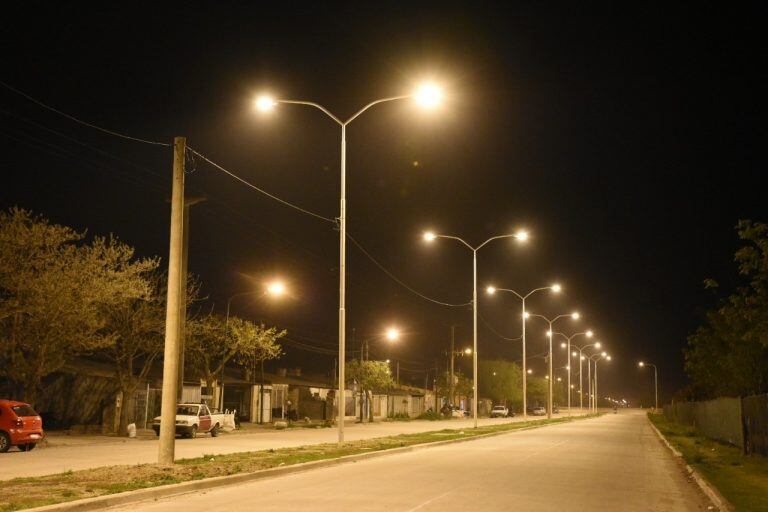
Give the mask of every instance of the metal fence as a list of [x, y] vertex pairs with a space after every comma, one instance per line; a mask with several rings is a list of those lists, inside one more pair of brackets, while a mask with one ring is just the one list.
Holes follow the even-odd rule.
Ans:
[[768, 456], [768, 394], [741, 398], [718, 398], [713, 400], [698, 402], [680, 402], [664, 406], [664, 414], [671, 421], [694, 427], [705, 436], [735, 445], [742, 448], [747, 453], [757, 453]]

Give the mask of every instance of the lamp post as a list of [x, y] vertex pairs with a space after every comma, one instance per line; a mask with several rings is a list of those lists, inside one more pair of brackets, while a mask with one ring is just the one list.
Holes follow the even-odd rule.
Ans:
[[[226, 327], [229, 324], [230, 312], [232, 300], [238, 297], [250, 295], [269, 296], [277, 298], [282, 297], [286, 292], [286, 286], [282, 280], [274, 280], [267, 283], [263, 290], [253, 290], [236, 293], [230, 296], [227, 301], [225, 321]], [[220, 410], [224, 412], [224, 385], [225, 369], [223, 364], [221, 369], [220, 384], [221, 389], [220, 394]], [[261, 367], [262, 381], [260, 391], [260, 403], [259, 418], [262, 414], [263, 404], [263, 361]]]
[[654, 369], [654, 373], [655, 395], [655, 405], [654, 410], [658, 410], [658, 375], [657, 366], [654, 364], [641, 361], [638, 364], [639, 367], [652, 366]]
[[394, 96], [380, 99], [370, 102], [346, 120], [342, 120], [320, 104], [314, 102], [301, 100], [275, 99], [268, 96], [262, 96], [256, 99], [255, 107], [262, 112], [273, 110], [278, 104], [290, 104], [308, 106], [318, 109], [337, 124], [340, 128], [340, 204], [339, 227], [339, 251], [340, 255], [339, 280], [339, 312], [338, 316], [339, 332], [338, 413], [338, 443], [344, 443], [345, 393], [346, 311], [346, 222], [347, 218], [346, 201], [346, 127], [367, 110], [378, 104], [412, 98], [427, 109], [437, 106], [443, 97], [439, 88], [431, 84], [422, 85], [414, 94]]
[[575, 320], [579, 319], [581, 317], [577, 311], [570, 314], [559, 315], [551, 319], [548, 318], [542, 315], [525, 312], [524, 315], [526, 318], [529, 316], [540, 318], [548, 322], [549, 328], [547, 332], [549, 346], [548, 347], [548, 374], [549, 378], [548, 389], [548, 408], [547, 413], [548, 419], [551, 419], [553, 407], [553, 360], [552, 341], [554, 334], [553, 327], [555, 322], [559, 319], [569, 317]]
[[523, 417], [527, 419], [527, 379], [526, 356], [526, 310], [525, 303], [527, 298], [539, 291], [550, 290], [554, 293], [559, 293], [562, 287], [558, 284], [553, 284], [552, 286], [537, 288], [524, 295], [519, 293], [514, 290], [505, 288], [497, 288], [493, 286], [488, 286], [485, 291], [490, 295], [494, 295], [497, 291], [511, 293], [520, 299], [522, 303], [522, 310], [521, 314], [522, 326], [522, 401]]
[[568, 336], [562, 333], [554, 333], [564, 337], [567, 341], [561, 344], [562, 348], [566, 348], [568, 361], [567, 370], [567, 375], [568, 395], [567, 399], [568, 403], [568, 414], [571, 415], [571, 366], [570, 359], [572, 340], [578, 336], [583, 335], [590, 339], [593, 335], [593, 331], [587, 329], [587, 331], [575, 333], [570, 336]]
[[[582, 364], [586, 357], [582, 354], [584, 350], [590, 347], [601, 348], [601, 342], [596, 342], [591, 344], [585, 345], [580, 347], [575, 345], [571, 345], [578, 350], [579, 366], [579, 382], [580, 408], [580, 412], [583, 412], [583, 398], [582, 375], [583, 371]], [[572, 356], [576, 356], [577, 352], [573, 350]], [[588, 379], [588, 386], [591, 387], [590, 381]]]
[[492, 241], [507, 238], [514, 238], [522, 242], [528, 240], [528, 234], [524, 231], [518, 231], [517, 233], [494, 236], [475, 247], [458, 237], [450, 235], [443, 235], [430, 232], [424, 233], [423, 237], [425, 241], [432, 242], [438, 238], [449, 239], [457, 241], [470, 250], [473, 254], [473, 296], [472, 301], [473, 313], [473, 410], [474, 428], [477, 428], [478, 373], [477, 342], [478, 313], [477, 292], [477, 252], [483, 247]]
[[592, 411], [597, 412], [598, 401], [597, 386], [598, 381], [597, 376], [597, 364], [600, 359], [605, 359], [610, 362], [611, 356], [604, 351], [603, 352], [590, 356], [588, 360], [594, 363], [594, 375], [592, 385]]

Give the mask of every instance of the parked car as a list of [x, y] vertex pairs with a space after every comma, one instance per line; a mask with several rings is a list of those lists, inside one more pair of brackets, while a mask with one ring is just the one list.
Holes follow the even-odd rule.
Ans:
[[31, 451], [44, 436], [42, 419], [34, 409], [27, 403], [0, 399], [0, 453], [7, 452], [11, 446], [16, 446], [22, 451]]
[[[224, 425], [224, 414], [212, 414], [206, 404], [183, 403], [177, 405], [175, 424], [176, 435], [191, 438], [195, 438], [198, 432], [206, 433], [210, 433], [212, 437], [217, 437]], [[161, 417], [154, 418], [152, 428], [159, 437], [160, 431], [160, 423]]]
[[500, 405], [496, 405], [491, 410], [489, 415], [491, 418], [500, 417], [506, 417], [510, 416], [510, 410], [506, 406]]
[[534, 416], [541, 416], [546, 415], [546, 409], [542, 406], [536, 406], [534, 407], [529, 407], [528, 410], [528, 414]]
[[554, 404], [553, 407], [553, 414], [560, 413], [559, 408], [557, 404]]

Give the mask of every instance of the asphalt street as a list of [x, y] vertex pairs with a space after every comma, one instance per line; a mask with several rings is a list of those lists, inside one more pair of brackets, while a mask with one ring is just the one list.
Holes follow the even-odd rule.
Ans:
[[467, 442], [424, 449], [244, 484], [188, 494], [128, 506], [116, 510], [206, 512], [224, 507], [229, 511], [304, 511], [308, 510], [412, 512], [489, 511], [515, 510], [528, 511], [691, 511], [708, 510], [708, 503], [652, 430], [642, 411], [623, 411], [599, 418], [551, 426]]
[[[38, 448], [31, 452], [22, 453], [15, 449], [0, 455], [0, 480], [43, 475], [110, 465], [131, 465], [157, 462], [158, 448], [156, 437], [131, 439], [105, 436], [62, 436], [52, 435], [48, 446]], [[336, 442], [338, 431], [334, 428], [312, 429], [299, 428], [282, 431], [266, 429], [243, 433], [223, 434], [215, 439], [206, 434], [199, 434], [196, 439], [176, 439], [176, 459], [199, 457], [205, 454], [221, 454]], [[345, 428], [345, 440], [356, 440], [408, 433], [413, 433], [445, 429], [464, 429], [472, 427], [472, 419], [456, 419], [443, 421], [380, 422], [370, 424], [346, 423]], [[494, 419], [482, 418], [478, 420], [480, 425], [504, 423], [524, 420], [520, 416], [510, 419], [502, 418]]]

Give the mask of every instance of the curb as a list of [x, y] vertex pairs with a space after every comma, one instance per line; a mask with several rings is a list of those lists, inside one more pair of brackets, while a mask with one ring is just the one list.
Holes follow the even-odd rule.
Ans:
[[719, 510], [726, 512], [735, 511], [735, 507], [712, 485], [697, 471], [686, 462], [681, 452], [674, 447], [664, 436], [658, 429], [652, 421], [648, 417], [648, 422], [656, 434], [662, 442], [672, 453], [684, 467], [689, 476], [693, 479], [701, 490]]
[[381, 450], [373, 452], [349, 455], [341, 457], [266, 469], [253, 472], [215, 477], [112, 494], [32, 508], [23, 510], [30, 512], [75, 512], [106, 509], [105, 508], [151, 500], [208, 489], [245, 483], [353, 462], [410, 452], [433, 447], [465, 442], [567, 423], [564, 421], [552, 424], [534, 425], [506, 431], [494, 432], [462, 438], [422, 443], [409, 446]]

